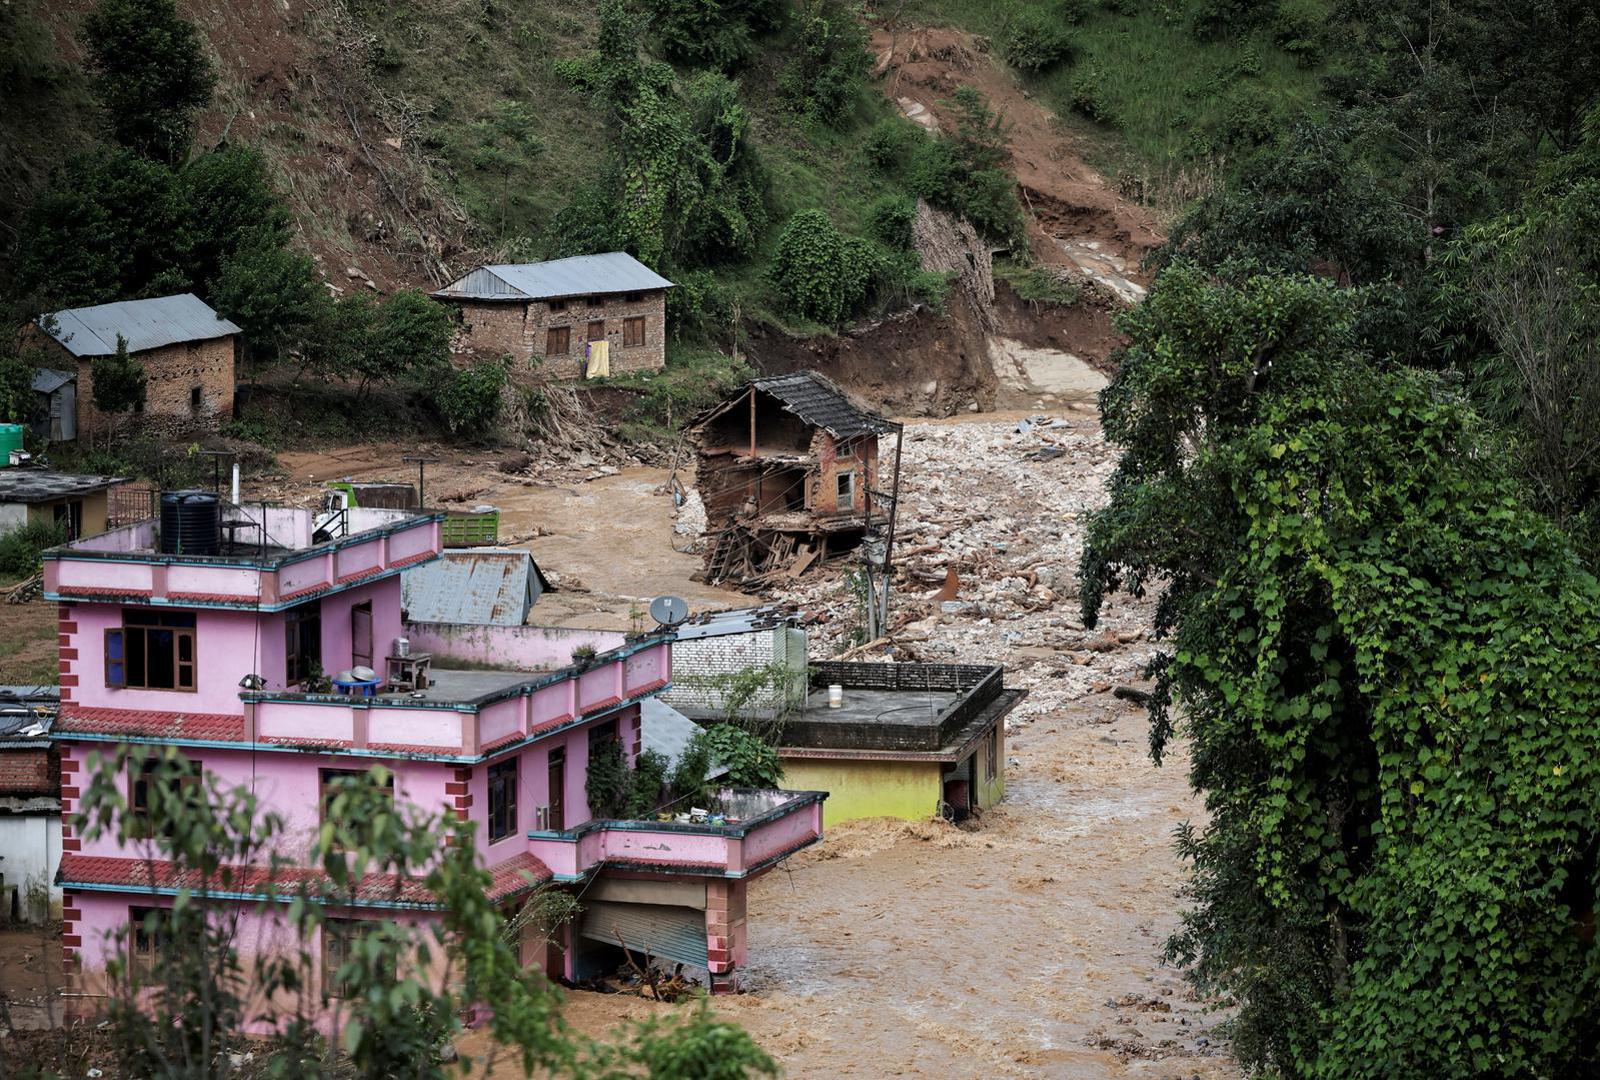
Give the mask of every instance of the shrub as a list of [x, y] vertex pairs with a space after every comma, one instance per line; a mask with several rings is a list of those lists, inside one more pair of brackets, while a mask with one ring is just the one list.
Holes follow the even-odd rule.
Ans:
[[670, 759], [656, 750], [645, 750], [637, 757], [631, 778], [625, 808], [626, 816], [631, 819], [643, 819], [652, 815], [661, 803], [670, 766]]
[[791, 312], [834, 325], [856, 312], [867, 298], [868, 287], [878, 259], [866, 241], [841, 234], [822, 211], [814, 209], [795, 213], [781, 234], [770, 274], [771, 282]]
[[868, 131], [862, 142], [862, 155], [868, 165], [880, 173], [891, 174], [911, 159], [918, 147], [930, 139], [916, 124], [897, 117], [886, 117], [876, 122]]
[[1036, 6], [1029, 6], [1021, 9], [1006, 27], [999, 41], [999, 52], [1006, 62], [1022, 71], [1033, 73], [1041, 72], [1071, 58], [1075, 50], [1075, 44], [1061, 9], [1049, 10]]
[[909, 250], [912, 244], [912, 226], [916, 216], [916, 202], [904, 194], [889, 194], [881, 197], [872, 204], [867, 213], [868, 229], [873, 238], [893, 250]]
[[734, 787], [755, 788], [775, 788], [781, 780], [783, 773], [776, 748], [734, 724], [721, 723], [709, 726], [693, 737], [692, 742], [703, 743], [711, 763], [727, 767], [726, 781]]
[[1102, 72], [1092, 65], [1076, 74], [1072, 81], [1069, 93], [1069, 108], [1095, 122], [1115, 126], [1116, 116], [1105, 98], [1101, 85], [1103, 78]]
[[64, 543], [68, 539], [64, 526], [56, 523], [32, 522], [0, 535], [0, 574], [16, 577], [27, 577], [39, 569], [41, 552], [48, 548]]
[[432, 395], [432, 402], [452, 433], [467, 431], [480, 438], [487, 435], [501, 409], [503, 389], [508, 378], [504, 360], [479, 360], [467, 368], [454, 371], [452, 375], [440, 381]]

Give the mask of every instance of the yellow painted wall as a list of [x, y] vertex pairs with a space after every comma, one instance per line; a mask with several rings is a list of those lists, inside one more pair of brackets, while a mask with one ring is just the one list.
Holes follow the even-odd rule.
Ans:
[[[988, 809], [1000, 802], [1004, 796], [1005, 747], [1003, 721], [997, 725], [994, 734], [980, 741], [974, 754], [973, 767], [976, 780], [976, 801], [979, 809]], [[991, 736], [995, 741], [993, 758], [994, 768], [992, 776], [989, 771], [989, 749], [988, 740]]]
[[786, 789], [826, 791], [830, 793], [823, 805], [825, 827], [854, 819], [885, 816], [912, 820], [926, 819], [935, 815], [941, 796], [941, 766], [936, 763], [861, 761], [786, 757], [781, 759], [784, 771], [782, 784]]
[[108, 491], [101, 490], [80, 496], [74, 496], [46, 502], [30, 504], [28, 510], [28, 519], [30, 523], [40, 522], [48, 524], [55, 520], [54, 515], [56, 506], [81, 499], [83, 505], [82, 514], [82, 537], [96, 536], [106, 531], [108, 508]]

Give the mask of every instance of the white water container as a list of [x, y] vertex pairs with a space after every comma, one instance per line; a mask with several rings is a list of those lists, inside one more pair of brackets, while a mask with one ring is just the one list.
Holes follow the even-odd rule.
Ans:
[[827, 704], [829, 708], [834, 709], [841, 708], [843, 703], [843, 687], [839, 684], [831, 684], [828, 688], [828, 693]]
[[394, 639], [394, 656], [402, 658], [409, 657], [410, 643], [407, 637], [401, 636]]

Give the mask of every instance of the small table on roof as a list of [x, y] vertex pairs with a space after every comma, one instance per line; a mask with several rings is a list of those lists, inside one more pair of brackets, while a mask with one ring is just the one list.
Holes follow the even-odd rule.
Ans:
[[369, 680], [343, 679], [332, 679], [332, 684], [337, 692], [347, 696], [366, 697], [374, 697], [382, 681], [374, 678]]
[[386, 657], [386, 667], [387, 683], [397, 690], [413, 691], [427, 689], [429, 685], [432, 655], [427, 652], [413, 652], [404, 656], [391, 655]]

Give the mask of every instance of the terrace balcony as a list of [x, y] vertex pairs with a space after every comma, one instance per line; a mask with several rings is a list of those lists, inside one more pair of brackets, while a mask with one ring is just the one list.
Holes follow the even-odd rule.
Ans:
[[314, 513], [300, 508], [242, 506], [225, 508], [220, 516], [223, 539], [216, 554], [198, 555], [163, 552], [158, 521], [145, 520], [51, 550], [44, 554], [44, 594], [48, 600], [128, 602], [195, 608], [243, 608], [270, 613], [316, 597], [398, 574], [403, 568], [436, 558], [442, 547], [441, 514], [359, 508], [346, 511], [345, 537], [319, 540]]
[[558, 882], [583, 880], [601, 867], [611, 870], [742, 879], [752, 877], [821, 839], [824, 792], [744, 789], [724, 789], [707, 809], [724, 819], [722, 825], [651, 821], [598, 819], [564, 831], [533, 830], [528, 833], [528, 852], [549, 868]]
[[523, 742], [528, 742], [621, 709], [661, 690], [670, 681], [670, 645], [663, 637], [649, 637], [600, 654], [586, 662], [543, 673], [514, 670], [436, 670], [426, 691], [378, 694], [372, 697], [264, 691], [242, 693], [244, 714], [240, 736], [245, 743], [285, 748], [469, 762]]

